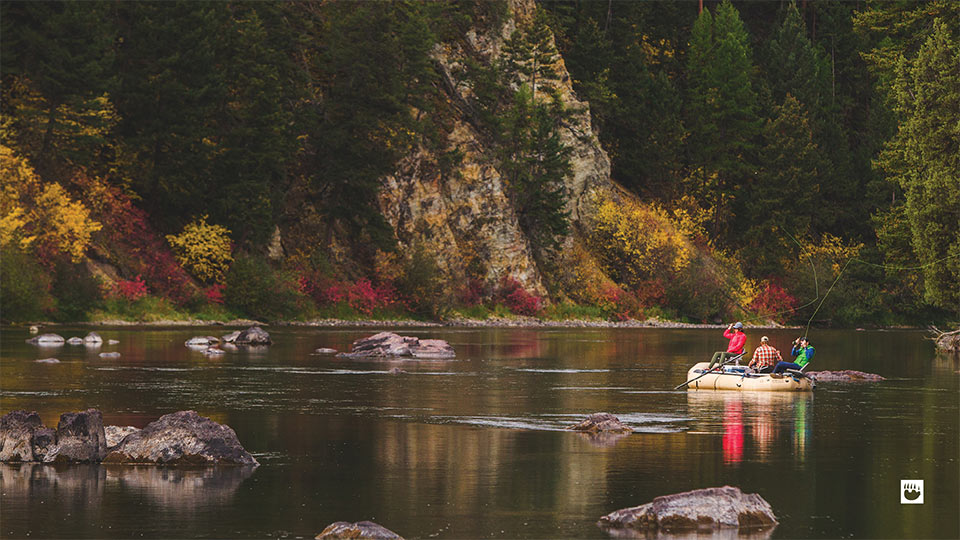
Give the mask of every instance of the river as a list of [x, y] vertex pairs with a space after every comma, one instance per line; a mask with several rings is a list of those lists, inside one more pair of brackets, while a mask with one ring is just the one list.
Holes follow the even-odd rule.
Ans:
[[[812, 395], [674, 391], [691, 365], [725, 345], [721, 330], [604, 328], [598, 329], [415, 328], [397, 330], [400, 334], [448, 340], [458, 353], [454, 361], [396, 362], [357, 361], [312, 354], [319, 346], [348, 351], [352, 340], [372, 334], [377, 329], [269, 327], [274, 346], [210, 357], [183, 346], [190, 336], [228, 333], [226, 328], [92, 328], [117, 346], [40, 348], [25, 343], [26, 329], [5, 327], [0, 334], [0, 414], [19, 409], [38, 410], [46, 425], [55, 427], [61, 413], [94, 407], [103, 411], [105, 424], [142, 426], [164, 414], [189, 408], [231, 427], [262, 466], [252, 471], [233, 468], [184, 469], [120, 466], [0, 465], [0, 531], [4, 537], [61, 538], [312, 538], [331, 522], [372, 520], [408, 538], [609, 538], [595, 523], [610, 511], [647, 502], [659, 495], [728, 484], [763, 495], [781, 520], [772, 538], [960, 538], [960, 365], [955, 357], [937, 355], [922, 331], [812, 331], [813, 370], [857, 369], [887, 376], [881, 383], [821, 383]], [[595, 439], [563, 429], [599, 410], [614, 413], [636, 432], [621, 438]], [[785, 353], [797, 330], [750, 330], [748, 346], [755, 347], [764, 333]], [[924, 480], [924, 504], [900, 504], [900, 480]], [[50, 327], [64, 337], [83, 336], [90, 328]], [[102, 359], [98, 352], [120, 351], [120, 358]], [[58, 357], [59, 364], [35, 363], [35, 359]]]

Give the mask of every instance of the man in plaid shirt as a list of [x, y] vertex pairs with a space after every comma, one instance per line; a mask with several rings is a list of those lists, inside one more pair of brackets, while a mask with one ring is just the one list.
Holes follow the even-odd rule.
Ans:
[[775, 365], [782, 360], [780, 352], [775, 348], [768, 344], [769, 339], [766, 335], [761, 338], [761, 345], [756, 349], [750, 362], [749, 367], [754, 369], [760, 373], [768, 373], [772, 372]]

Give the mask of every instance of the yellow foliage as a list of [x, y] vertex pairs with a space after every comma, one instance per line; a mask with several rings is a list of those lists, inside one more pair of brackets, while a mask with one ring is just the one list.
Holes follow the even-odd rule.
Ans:
[[70, 256], [75, 263], [81, 260], [93, 233], [101, 229], [101, 224], [91, 219], [89, 209], [80, 202], [72, 200], [60, 184], [55, 182], [43, 184], [28, 162], [8, 147], [0, 145], [0, 178], [2, 182], [0, 189], [0, 244], [6, 246], [16, 242], [18, 249], [24, 250], [34, 245], [49, 245]]
[[574, 242], [572, 248], [564, 252], [564, 258], [561, 270], [563, 274], [564, 286], [572, 300], [584, 305], [592, 305], [607, 309], [611, 308], [611, 296], [610, 291], [618, 288], [616, 284], [606, 275], [592, 255], [584, 248], [580, 242]]
[[620, 276], [620, 281], [633, 284], [655, 277], [668, 277], [681, 272], [689, 265], [694, 253], [689, 241], [661, 207], [640, 204], [630, 200], [622, 202], [607, 200], [599, 205], [595, 226], [591, 234], [591, 243], [608, 273]]
[[857, 257], [865, 244], [861, 243], [846, 245], [842, 239], [825, 232], [820, 240], [819, 244], [806, 244], [800, 254], [800, 262], [805, 264], [808, 262], [807, 257], [811, 257], [815, 260], [827, 260], [831, 261], [831, 265], [834, 275], [839, 273], [842, 266], [850, 259]]
[[176, 258], [183, 267], [200, 280], [207, 283], [222, 283], [226, 272], [233, 261], [230, 234], [228, 229], [220, 225], [206, 223], [207, 216], [203, 216], [196, 221], [185, 226], [183, 231], [178, 235], [167, 235], [166, 239], [173, 249]]

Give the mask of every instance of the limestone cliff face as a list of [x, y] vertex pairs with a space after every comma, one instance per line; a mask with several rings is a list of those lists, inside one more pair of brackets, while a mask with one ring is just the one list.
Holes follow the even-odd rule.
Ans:
[[[441, 174], [436, 156], [422, 149], [402, 160], [395, 173], [382, 178], [380, 196], [381, 210], [405, 247], [421, 246], [434, 255], [440, 268], [452, 276], [463, 276], [468, 266], [480, 270], [487, 283], [492, 284], [507, 275], [514, 277], [527, 289], [542, 295], [547, 293], [528, 241], [520, 227], [491, 148], [486, 146], [463, 106], [469, 89], [457, 78], [458, 68], [468, 53], [460, 43], [448, 43], [437, 47], [434, 56], [445, 80], [449, 102], [455, 112], [454, 125], [447, 138], [447, 150], [459, 150], [464, 157], [452, 173]], [[571, 150], [572, 173], [566, 178], [569, 197], [567, 205], [574, 227], [584, 227], [592, 211], [593, 192], [615, 191], [610, 175], [609, 160], [592, 131], [588, 104], [579, 100], [573, 90], [566, 69], [561, 59], [555, 67], [561, 80], [560, 89], [565, 105], [574, 113], [562, 128], [562, 140]], [[515, 30], [517, 22], [533, 16], [533, 0], [511, 0], [511, 16], [502, 27], [486, 32], [469, 31], [464, 40], [472, 55], [490, 61], [498, 57], [503, 42]]]

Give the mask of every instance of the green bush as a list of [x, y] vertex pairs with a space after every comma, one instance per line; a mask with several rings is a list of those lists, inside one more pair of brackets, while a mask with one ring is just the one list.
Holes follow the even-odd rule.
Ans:
[[54, 301], [50, 293], [51, 279], [41, 266], [31, 256], [12, 249], [1, 249], [0, 254], [0, 321], [17, 322], [41, 319], [53, 309]]
[[60, 321], [74, 322], [87, 320], [91, 312], [101, 307], [103, 299], [101, 283], [88, 270], [84, 264], [76, 264], [64, 259], [54, 267], [52, 286], [52, 294], [56, 301], [56, 311], [55, 318]]
[[226, 276], [226, 286], [223, 293], [226, 306], [248, 317], [264, 320], [300, 318], [315, 310], [310, 299], [298, 290], [296, 279], [290, 274], [274, 269], [265, 258], [244, 254], [236, 258]]

